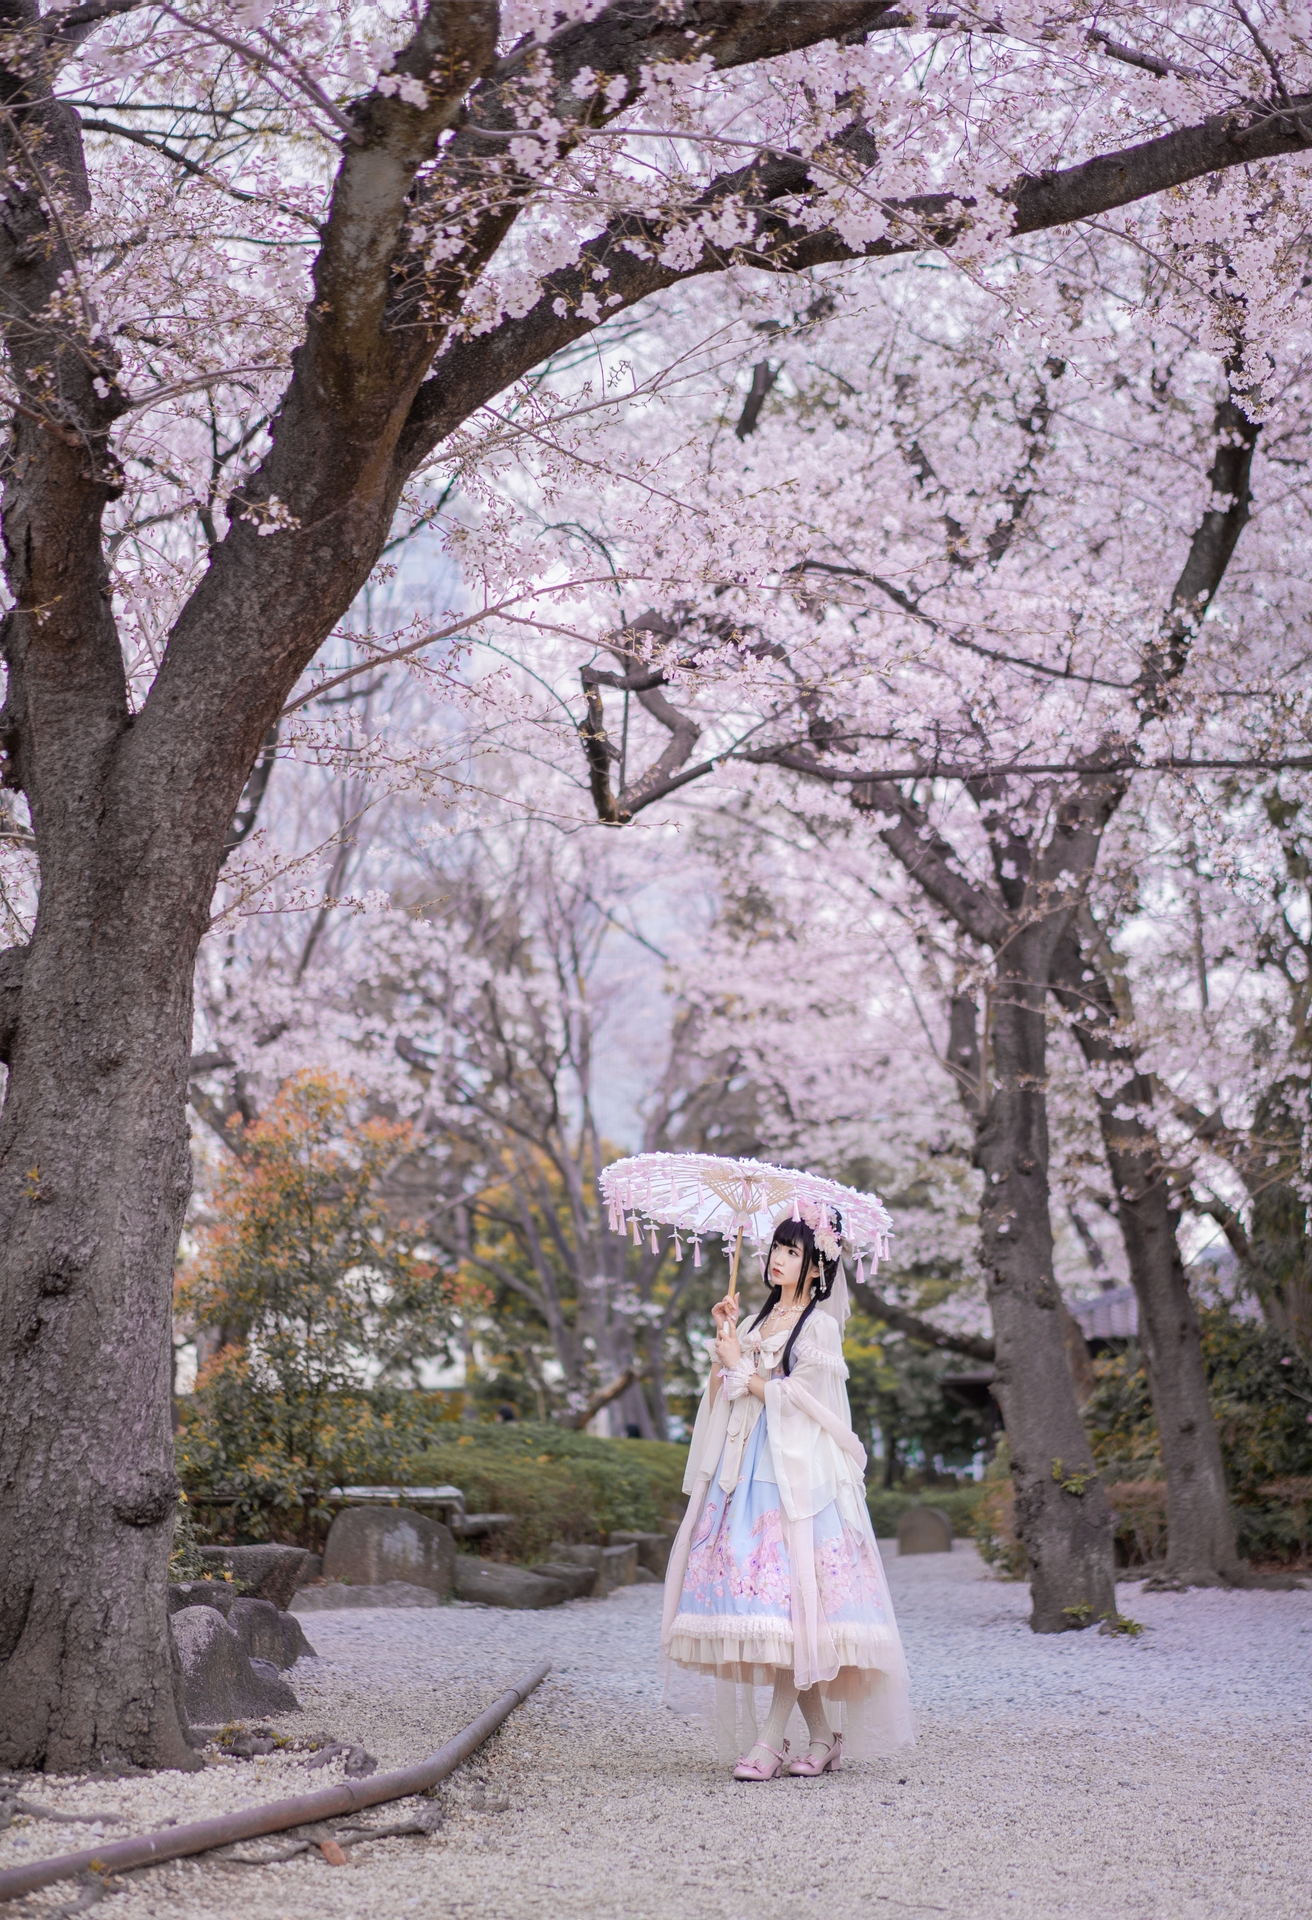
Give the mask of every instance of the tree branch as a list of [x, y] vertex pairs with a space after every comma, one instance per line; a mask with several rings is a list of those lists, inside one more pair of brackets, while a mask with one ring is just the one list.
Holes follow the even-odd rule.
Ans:
[[560, 1424], [576, 1431], [584, 1429], [595, 1415], [625, 1393], [640, 1377], [638, 1370], [630, 1365], [613, 1383], [593, 1394], [583, 1409], [576, 1413], [562, 1418]]
[[994, 1343], [987, 1338], [946, 1331], [898, 1306], [879, 1295], [873, 1295], [867, 1287], [859, 1296], [862, 1309], [922, 1345], [941, 1351], [957, 1352], [984, 1363], [992, 1363], [996, 1356]]
[[[1285, 109], [1251, 105], [1049, 174], [1020, 177], [989, 206], [935, 194], [884, 203], [889, 232], [862, 247], [849, 246], [832, 230], [809, 231], [770, 211], [784, 196], [805, 196], [816, 184], [803, 161], [789, 157], [761, 161], [715, 180], [678, 223], [622, 216], [585, 245], [578, 264], [548, 277], [537, 304], [522, 318], [504, 321], [485, 336], [453, 342], [442, 354], [416, 397], [397, 455], [405, 479], [476, 408], [538, 364], [590, 332], [596, 323], [580, 305], [593, 288], [593, 268], [606, 266], [610, 315], [681, 281], [724, 269], [732, 258], [766, 269], [795, 273], [822, 264], [887, 257], [930, 247], [947, 248], [981, 227], [995, 228], [1000, 240], [1051, 229], [1107, 213], [1205, 176], [1312, 149], [1312, 95], [1300, 95]], [[674, 228], [737, 203], [756, 214], [754, 239], [728, 251], [708, 241], [686, 267], [666, 266], [660, 256]]]

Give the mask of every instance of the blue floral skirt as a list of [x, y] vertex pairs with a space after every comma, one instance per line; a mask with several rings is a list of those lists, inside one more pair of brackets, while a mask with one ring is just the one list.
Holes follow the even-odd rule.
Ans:
[[800, 1684], [821, 1680], [835, 1697], [864, 1691], [859, 1676], [902, 1666], [902, 1654], [887, 1587], [864, 1499], [849, 1487], [810, 1519], [790, 1523], [783, 1513], [765, 1418], [758, 1418], [744, 1450], [739, 1484], [727, 1495], [713, 1479], [694, 1530], [668, 1649], [671, 1661], [694, 1671], [750, 1683], [767, 1683], [778, 1670], [795, 1670]]

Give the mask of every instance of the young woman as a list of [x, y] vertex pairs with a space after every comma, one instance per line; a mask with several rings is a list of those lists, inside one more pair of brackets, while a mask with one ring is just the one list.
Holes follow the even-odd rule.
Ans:
[[[667, 1574], [662, 1648], [670, 1662], [721, 1682], [721, 1725], [732, 1724], [728, 1686], [744, 1687], [749, 1726], [754, 1726], [751, 1688], [772, 1685], [771, 1707], [760, 1738], [734, 1768], [734, 1778], [761, 1782], [788, 1773], [808, 1778], [839, 1768], [845, 1743], [850, 1757], [889, 1752], [913, 1739], [905, 1663], [864, 1494], [865, 1453], [851, 1428], [841, 1341], [848, 1306], [840, 1259], [841, 1220], [815, 1207], [810, 1218], [785, 1219], [776, 1227], [767, 1263], [767, 1304], [739, 1337], [736, 1300], [728, 1295], [713, 1308], [715, 1365], [697, 1416], [684, 1487], [691, 1497]], [[799, 1704], [810, 1736], [806, 1751], [791, 1759], [784, 1728]]]

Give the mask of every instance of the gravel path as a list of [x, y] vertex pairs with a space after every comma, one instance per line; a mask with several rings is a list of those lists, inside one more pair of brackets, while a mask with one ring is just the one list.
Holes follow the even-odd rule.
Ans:
[[[644, 1587], [534, 1615], [469, 1608], [317, 1614], [305, 1622], [320, 1656], [293, 1676], [306, 1711], [284, 1728], [363, 1740], [385, 1769], [431, 1751], [541, 1657], [556, 1663], [546, 1684], [438, 1795], [446, 1820], [437, 1836], [369, 1844], [332, 1869], [317, 1853], [268, 1867], [181, 1863], [134, 1876], [111, 1910], [115, 1920], [405, 1920], [563, 1920], [774, 1920], [812, 1912], [829, 1920], [943, 1914], [961, 1920], [1105, 1919], [1307, 1920], [1312, 1819], [1312, 1591], [1151, 1595], [1122, 1586], [1119, 1604], [1147, 1627], [1139, 1640], [1029, 1634], [1026, 1589], [986, 1579], [974, 1550], [959, 1542], [952, 1556], [887, 1557], [909, 1657], [922, 1734], [914, 1750], [822, 1780], [736, 1785], [714, 1761], [708, 1732], [663, 1704], [655, 1665], [660, 1589]], [[306, 1775], [302, 1756], [279, 1756], [112, 1784], [30, 1783], [27, 1794], [63, 1808], [123, 1813], [128, 1832], [327, 1783], [341, 1766]], [[0, 1837], [0, 1865], [82, 1844], [88, 1829], [22, 1822]], [[26, 1910], [48, 1918], [74, 1896], [69, 1888], [33, 1898]]]

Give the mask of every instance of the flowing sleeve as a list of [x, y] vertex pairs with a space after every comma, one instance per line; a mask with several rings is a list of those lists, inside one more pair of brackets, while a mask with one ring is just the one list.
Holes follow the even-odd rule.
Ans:
[[700, 1402], [690, 1444], [682, 1491], [689, 1496], [687, 1508], [675, 1538], [667, 1564], [662, 1623], [662, 1650], [668, 1651], [695, 1529], [700, 1520], [705, 1500], [723, 1448], [729, 1419], [730, 1405], [722, 1391], [711, 1395], [715, 1380], [713, 1343], [708, 1341], [712, 1370]]
[[837, 1323], [828, 1315], [814, 1314], [806, 1321], [793, 1351], [793, 1373], [766, 1382], [765, 1405], [771, 1448], [784, 1509], [790, 1519], [811, 1517], [836, 1498], [839, 1485], [864, 1475], [866, 1453], [851, 1427], [845, 1384], [847, 1376]]
[[685, 1494], [692, 1495], [699, 1479], [706, 1480], [713, 1474], [723, 1446], [728, 1417], [728, 1405], [722, 1391], [711, 1397], [716, 1378], [713, 1345], [709, 1344], [711, 1355], [711, 1372], [700, 1401], [691, 1438], [682, 1489]]

